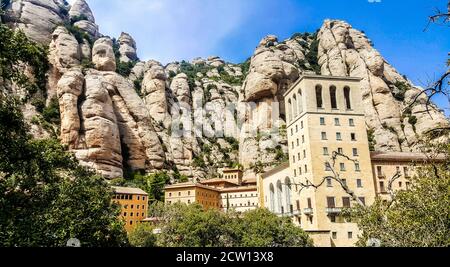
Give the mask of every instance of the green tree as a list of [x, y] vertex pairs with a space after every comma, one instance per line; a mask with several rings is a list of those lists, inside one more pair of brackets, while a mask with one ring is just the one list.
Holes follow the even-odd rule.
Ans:
[[450, 155], [450, 144], [440, 145], [439, 151], [446, 150], [447, 160], [443, 163], [426, 166], [419, 168], [416, 176], [411, 179], [411, 187], [407, 190], [397, 192], [393, 197], [393, 201], [383, 201], [378, 198], [372, 206], [358, 206], [346, 211], [346, 216], [356, 222], [363, 233], [358, 242], [358, 246], [365, 246], [368, 239], [373, 238], [379, 239], [382, 242], [382, 246], [391, 247], [448, 247], [450, 244], [450, 161], [448, 155]]
[[57, 140], [33, 140], [28, 134], [28, 128], [23, 120], [23, 116], [16, 101], [0, 94], [0, 152], [0, 246], [64, 246], [69, 238], [75, 237], [80, 239], [83, 246], [91, 247], [104, 246], [121, 246], [127, 244], [126, 234], [123, 227], [123, 223], [119, 220], [120, 208], [111, 203], [112, 191], [105, 181], [79, 166], [73, 155], [65, 151]]
[[139, 188], [143, 190], [149, 194], [149, 201], [164, 201], [164, 188], [170, 181], [170, 176], [165, 172], [159, 172], [157, 173], [148, 175], [144, 175], [139, 173], [134, 174], [134, 176], [130, 179], [123, 179], [125, 178], [116, 179], [111, 182], [112, 185], [128, 187], [135, 187]]
[[258, 209], [244, 213], [242, 217], [238, 218], [234, 221], [235, 227], [236, 237], [238, 240], [238, 245], [244, 247], [309, 247], [313, 246], [313, 242], [303, 230], [293, 224], [291, 218], [281, 218], [265, 209]]
[[156, 246], [157, 236], [153, 233], [154, 227], [150, 224], [146, 223], [142, 223], [138, 225], [137, 225], [133, 231], [129, 234], [128, 238], [131, 246], [136, 247], [154, 247]]

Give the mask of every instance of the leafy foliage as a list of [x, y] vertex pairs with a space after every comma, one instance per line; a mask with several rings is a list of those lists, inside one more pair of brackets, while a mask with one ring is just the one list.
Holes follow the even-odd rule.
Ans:
[[396, 99], [399, 101], [404, 101], [405, 97], [405, 93], [410, 89], [410, 86], [406, 83], [398, 81], [394, 83], [395, 88], [392, 93], [395, 99]]
[[214, 209], [203, 209], [199, 204], [187, 205], [178, 203], [166, 207], [162, 215], [163, 221], [161, 225], [162, 232], [157, 241], [159, 246], [176, 247], [288, 247], [297, 247], [312, 246], [312, 242], [303, 230], [293, 225], [292, 221], [287, 218], [280, 218], [268, 211], [261, 209], [239, 214], [232, 212], [228, 213], [224, 213]]
[[153, 232], [154, 228], [151, 224], [143, 223], [142, 223], [137, 225], [134, 229], [128, 236], [129, 241], [131, 246], [136, 247], [155, 247], [156, 245], [157, 237]]
[[84, 43], [84, 40], [87, 40], [91, 47], [93, 46], [94, 42], [88, 33], [78, 27], [73, 25], [70, 23], [65, 23], [64, 26], [75, 38], [77, 41], [77, 42], [81, 44]]
[[121, 246], [127, 244], [126, 235], [123, 228], [123, 224], [118, 218], [121, 209], [111, 202], [112, 191], [106, 182], [102, 178], [94, 176], [91, 172], [79, 166], [73, 155], [65, 151], [57, 140], [32, 140], [28, 133], [28, 129], [23, 120], [23, 115], [18, 107], [17, 101], [1, 96], [0, 101], [0, 147], [1, 151], [0, 160], [0, 246], [64, 246], [69, 238], [75, 237], [81, 240], [82, 246], [88, 247], [109, 246]]
[[86, 20], [88, 20], [88, 17], [86, 15], [82, 14], [81, 15], [75, 16], [70, 18], [70, 22], [72, 25], [79, 21]]
[[[47, 48], [30, 41], [22, 31], [14, 31], [2, 24], [0, 24], [0, 76], [5, 80], [14, 82], [19, 86], [27, 90], [28, 95], [27, 97], [29, 98], [39, 91], [45, 92], [46, 80], [46, 73], [50, 67], [47, 58]], [[23, 63], [32, 68], [33, 72], [34, 80], [29, 79], [23, 71]]]
[[448, 247], [450, 244], [450, 200], [449, 196], [450, 180], [450, 161], [448, 156], [450, 155], [450, 145], [446, 144], [442, 146], [446, 150], [447, 160], [442, 163], [423, 167], [418, 170], [417, 174], [411, 181], [411, 188], [396, 193], [393, 203], [392, 201], [385, 202], [378, 198], [372, 206], [366, 207], [358, 206], [346, 212], [348, 217], [358, 224], [363, 233], [358, 243], [359, 246], [364, 246], [369, 238], [376, 238], [380, 240], [383, 246], [390, 247]]
[[42, 115], [45, 121], [50, 122], [48, 123], [59, 124], [60, 122], [60, 115], [59, 102], [57, 98], [55, 97], [53, 97], [50, 101], [50, 102], [48, 106], [43, 108]]

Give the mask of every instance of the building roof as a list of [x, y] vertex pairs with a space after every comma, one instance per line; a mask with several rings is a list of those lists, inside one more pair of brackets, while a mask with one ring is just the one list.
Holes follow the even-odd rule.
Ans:
[[265, 178], [273, 174], [284, 170], [290, 167], [289, 162], [285, 162], [276, 167], [262, 174], [261, 175], [262, 178]]
[[118, 194], [126, 194], [143, 195], [147, 195], [149, 194], [139, 188], [124, 187], [112, 186], [113, 191]]
[[215, 191], [217, 191], [217, 189], [209, 186], [204, 185], [200, 183], [188, 182], [184, 182], [186, 183], [179, 183], [171, 185], [166, 185], [165, 187], [166, 191], [168, 189], [174, 189], [185, 188], [196, 187], [210, 190]]
[[210, 179], [201, 181], [200, 183], [203, 184], [208, 184], [223, 183], [227, 183], [233, 185], [239, 185], [236, 183], [232, 182], [225, 179], [219, 178], [213, 178], [215, 179]]
[[435, 156], [430, 156], [423, 153], [411, 152], [371, 152], [371, 160], [376, 162], [377, 161], [383, 161], [406, 162], [439, 162], [445, 160], [445, 156], [441, 155]]
[[233, 187], [218, 189], [219, 192], [223, 193], [240, 192], [257, 191], [257, 186], [235, 186], [237, 187]]
[[246, 179], [242, 181], [242, 184], [255, 184], [257, 183], [257, 179], [255, 178], [248, 178], [250, 179]]
[[241, 172], [243, 171], [237, 168], [234, 169], [230, 168], [228, 169], [223, 169], [222, 171], [223, 173], [234, 172]]

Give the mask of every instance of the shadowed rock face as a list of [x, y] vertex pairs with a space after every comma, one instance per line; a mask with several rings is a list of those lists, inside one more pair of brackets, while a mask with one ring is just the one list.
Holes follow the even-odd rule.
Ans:
[[[278, 40], [276, 36], [270, 35], [262, 39], [250, 60], [247, 74], [245, 64], [231, 64], [216, 56], [195, 59], [190, 63], [176, 62], [165, 65], [153, 60], [143, 62], [138, 60], [136, 42], [129, 34], [121, 33], [115, 52], [111, 38], [101, 37], [93, 15], [86, 1], [78, 0], [70, 7], [65, 7], [62, 0], [16, 0], [8, 7], [6, 21], [12, 27], [22, 29], [32, 40], [49, 45], [50, 70], [48, 74], [47, 95], [49, 99], [56, 96], [59, 100], [61, 117], [60, 140], [73, 152], [83, 165], [91, 167], [107, 178], [123, 177], [124, 170], [154, 172], [162, 170], [176, 171], [191, 178], [202, 178], [216, 175], [218, 169], [238, 163], [243, 165], [249, 178], [254, 175], [252, 165], [258, 162], [267, 170], [280, 163], [280, 155], [288, 153], [285, 133], [273, 130], [285, 124], [283, 94], [302, 74], [313, 71], [325, 75], [360, 77], [368, 129], [373, 129], [377, 151], [415, 150], [418, 138], [431, 129], [449, 124], [442, 112], [433, 106], [428, 114], [425, 110], [426, 100], [422, 97], [410, 110], [406, 109], [420, 90], [395, 70], [379, 53], [364, 34], [343, 21], [327, 20], [316, 34], [300, 34], [284, 41]], [[200, 124], [199, 139], [194, 135], [172, 136], [172, 126], [189, 128]], [[64, 27], [59, 25], [70, 23], [71, 18], [73, 24], [89, 35], [81, 43]], [[134, 65], [128, 78], [116, 73], [116, 61], [130, 62]], [[32, 132], [38, 139], [49, 135], [44, 128], [33, 125]], [[237, 119], [243, 124], [241, 130], [225, 124], [227, 116]], [[31, 119], [37, 113], [28, 102], [24, 108]], [[241, 112], [237, 116], [227, 110], [233, 104]], [[225, 133], [227, 138], [220, 136], [214, 139], [214, 133]], [[251, 112], [247, 109], [250, 103], [254, 106]], [[4, 81], [0, 80], [0, 86], [5, 86]], [[280, 103], [278, 108], [271, 103]]]

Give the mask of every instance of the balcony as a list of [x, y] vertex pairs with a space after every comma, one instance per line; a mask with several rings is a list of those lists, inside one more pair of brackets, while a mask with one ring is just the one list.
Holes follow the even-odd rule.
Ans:
[[326, 213], [329, 214], [340, 214], [342, 212], [342, 208], [331, 207], [327, 207], [329, 208], [326, 208]]
[[314, 213], [312, 208], [305, 208], [303, 211], [304, 214], [308, 216], [314, 215], [312, 214]]

